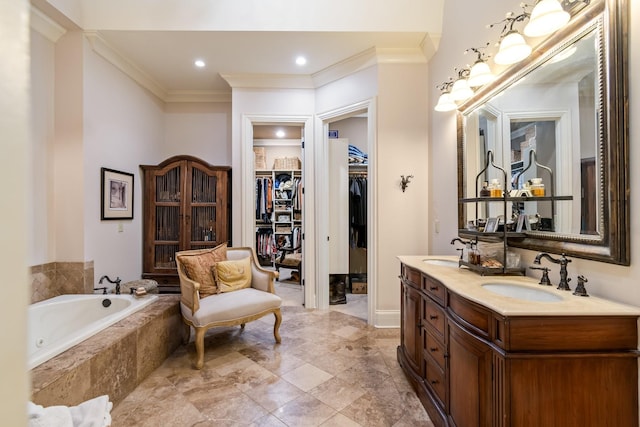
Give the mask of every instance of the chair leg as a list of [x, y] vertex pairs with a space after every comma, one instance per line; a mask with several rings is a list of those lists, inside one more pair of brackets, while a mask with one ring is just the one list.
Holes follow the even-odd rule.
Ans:
[[203, 368], [204, 362], [204, 336], [206, 332], [206, 328], [200, 327], [195, 327], [195, 335], [196, 357], [196, 363], [195, 367], [199, 370]]
[[277, 309], [274, 313], [275, 317], [274, 332], [274, 336], [277, 343], [281, 343], [281, 338], [279, 332], [279, 328], [282, 321], [282, 318], [280, 309]]

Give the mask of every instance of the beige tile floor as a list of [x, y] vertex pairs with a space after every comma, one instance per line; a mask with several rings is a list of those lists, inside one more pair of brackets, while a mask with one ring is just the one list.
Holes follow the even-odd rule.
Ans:
[[[181, 347], [115, 408], [112, 413], [114, 427], [144, 426], [162, 427], [197, 426], [313, 427], [388, 426], [401, 427], [433, 425], [406, 379], [396, 360], [396, 348], [399, 342], [399, 329], [376, 329], [368, 326], [363, 318], [345, 313], [350, 303], [323, 311], [305, 309], [302, 305], [302, 293], [299, 286], [286, 283], [277, 283], [277, 292], [283, 299], [282, 344], [275, 344], [272, 333], [273, 315], [250, 323], [242, 331], [239, 327], [212, 329], [205, 338], [205, 367], [199, 371], [192, 368], [195, 352], [193, 341]], [[356, 296], [363, 300], [366, 317], [366, 296]]]

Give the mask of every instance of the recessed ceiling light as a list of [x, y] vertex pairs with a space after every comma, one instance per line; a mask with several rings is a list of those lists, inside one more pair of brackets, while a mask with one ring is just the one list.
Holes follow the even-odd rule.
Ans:
[[298, 56], [295, 61], [297, 65], [301, 66], [305, 65], [307, 61], [305, 57], [301, 56]]
[[197, 60], [195, 60], [194, 65], [199, 68], [201, 68], [205, 67], [206, 63], [203, 60], [199, 59]]
[[276, 132], [276, 136], [279, 138], [283, 138], [285, 136], [285, 132], [281, 129]]

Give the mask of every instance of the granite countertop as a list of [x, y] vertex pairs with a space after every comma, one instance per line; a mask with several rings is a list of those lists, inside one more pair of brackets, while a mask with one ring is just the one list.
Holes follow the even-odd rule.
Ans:
[[[538, 279], [524, 276], [483, 276], [464, 267], [454, 267], [443, 265], [428, 264], [424, 260], [431, 259], [448, 260], [457, 262], [457, 256], [397, 256], [403, 264], [421, 271], [440, 281], [451, 291], [469, 300], [480, 304], [503, 316], [553, 316], [640, 316], [640, 308], [611, 301], [593, 296], [585, 297], [572, 295], [576, 285], [575, 280], [570, 283], [572, 290], [568, 291], [557, 290], [557, 278], [551, 278], [555, 285], [551, 286], [538, 285]], [[561, 300], [548, 302], [527, 300], [499, 295], [480, 286], [487, 283], [512, 283], [516, 285], [557, 295]]]

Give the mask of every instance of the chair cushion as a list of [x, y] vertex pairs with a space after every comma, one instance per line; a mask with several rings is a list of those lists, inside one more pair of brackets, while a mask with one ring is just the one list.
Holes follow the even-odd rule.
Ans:
[[219, 292], [230, 292], [250, 287], [252, 278], [251, 271], [251, 257], [247, 257], [237, 260], [229, 260], [217, 262], [212, 268]]
[[244, 318], [273, 309], [279, 308], [282, 302], [281, 298], [274, 294], [262, 291], [252, 288], [246, 288], [232, 292], [222, 293], [204, 298], [200, 299], [200, 309], [193, 315], [190, 309], [181, 302], [181, 310], [183, 317], [192, 322], [194, 326], [199, 327], [207, 325], [216, 322], [227, 322], [240, 321]]
[[217, 285], [211, 272], [211, 268], [219, 261], [223, 261], [227, 259], [227, 244], [226, 242], [209, 250], [199, 251], [193, 253], [185, 252], [176, 256], [184, 266], [185, 271], [189, 279], [196, 281], [200, 284], [199, 294], [201, 298], [216, 294], [219, 292]]

